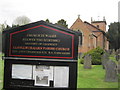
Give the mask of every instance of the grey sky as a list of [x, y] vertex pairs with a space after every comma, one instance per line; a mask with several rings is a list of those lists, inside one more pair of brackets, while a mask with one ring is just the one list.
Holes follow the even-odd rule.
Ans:
[[[80, 14], [80, 18], [84, 21], [86, 21], [90, 22], [92, 16], [93, 18], [93, 20], [102, 20], [103, 18], [103, 16], [105, 16], [108, 24], [110, 24], [110, 22], [118, 21], [118, 1], [120, 0], [0, 0], [0, 23], [3, 23], [5, 20], [7, 23], [7, 24], [11, 25], [13, 21], [16, 17], [24, 15], [31, 19], [32, 23], [33, 22], [41, 20], [46, 20], [47, 18], [52, 22], [54, 23], [61, 19], [65, 19], [69, 25], [69, 27], [73, 24], [76, 19], [78, 14]], [[99, 15], [99, 19], [98, 17]]]

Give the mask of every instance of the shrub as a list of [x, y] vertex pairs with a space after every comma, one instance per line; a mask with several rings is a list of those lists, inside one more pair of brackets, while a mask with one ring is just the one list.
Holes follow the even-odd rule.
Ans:
[[[102, 61], [101, 63], [101, 57], [104, 52], [104, 50], [99, 47], [95, 48], [91, 50], [86, 53], [85, 52], [83, 58], [86, 54], [90, 54], [92, 58], [92, 65], [101, 65]], [[83, 59], [81, 59], [81, 63], [83, 64]]]

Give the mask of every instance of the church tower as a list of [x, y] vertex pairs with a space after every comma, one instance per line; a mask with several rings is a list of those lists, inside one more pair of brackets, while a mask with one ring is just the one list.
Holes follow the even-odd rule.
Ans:
[[105, 33], [106, 31], [106, 23], [107, 25], [105, 17], [103, 17], [103, 21], [92, 21], [91, 19], [91, 24], [104, 31]]

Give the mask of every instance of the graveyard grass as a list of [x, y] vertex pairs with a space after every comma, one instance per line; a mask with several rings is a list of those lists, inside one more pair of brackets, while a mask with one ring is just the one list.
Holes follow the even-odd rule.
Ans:
[[3, 85], [3, 71], [4, 73], [3, 66], [4, 68], [3, 63], [4, 63], [2, 59], [1, 61], [2, 54], [0, 54], [0, 90], [2, 89]]
[[92, 69], [87, 70], [89, 69], [84, 69], [82, 64], [80, 64], [80, 60], [78, 60], [78, 75], [77, 84], [77, 88], [118, 88], [118, 82], [106, 82], [104, 81], [105, 75], [105, 71], [102, 67], [102, 65], [92, 65]]
[[[118, 83], [116, 82], [104, 82], [105, 71], [103, 70], [101, 65], [93, 65], [91, 70], [87, 70], [83, 68], [83, 65], [79, 64], [78, 65], [78, 83], [77, 88], [118, 88]], [[0, 90], [2, 89], [3, 83], [3, 60], [0, 60]], [[78, 64], [80, 61], [79, 59]]]

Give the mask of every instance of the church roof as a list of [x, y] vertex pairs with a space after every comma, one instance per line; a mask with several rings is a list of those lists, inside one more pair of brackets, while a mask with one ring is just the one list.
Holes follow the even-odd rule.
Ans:
[[80, 19], [80, 17], [77, 18], [77, 19], [70, 28], [70, 29], [75, 30], [79, 29], [82, 30], [91, 32], [87, 27], [84, 22]]
[[84, 23], [89, 25], [90, 26], [94, 28], [98, 31], [100, 32], [104, 32], [104, 31], [100, 29], [86, 21]]
[[102, 30], [93, 25], [86, 21], [84, 23], [90, 26], [87, 28], [92, 27], [96, 29], [94, 30], [90, 30], [93, 32], [102, 32], [104, 36], [105, 35], [106, 37], [106, 33]]
[[[106, 37], [106, 33], [102, 30], [93, 25], [86, 21], [84, 23], [80, 18], [79, 16], [77, 19], [70, 28], [70, 29], [74, 30], [72, 29], [77, 29], [78, 27], [83, 30], [84, 28], [84, 30], [88, 30], [89, 32], [94, 33], [95, 36], [95, 32], [102, 32], [104, 36], [105, 35]], [[103, 22], [107, 22], [105, 21], [94, 21], [91, 23], [96, 23], [94, 22], [98, 23]]]

